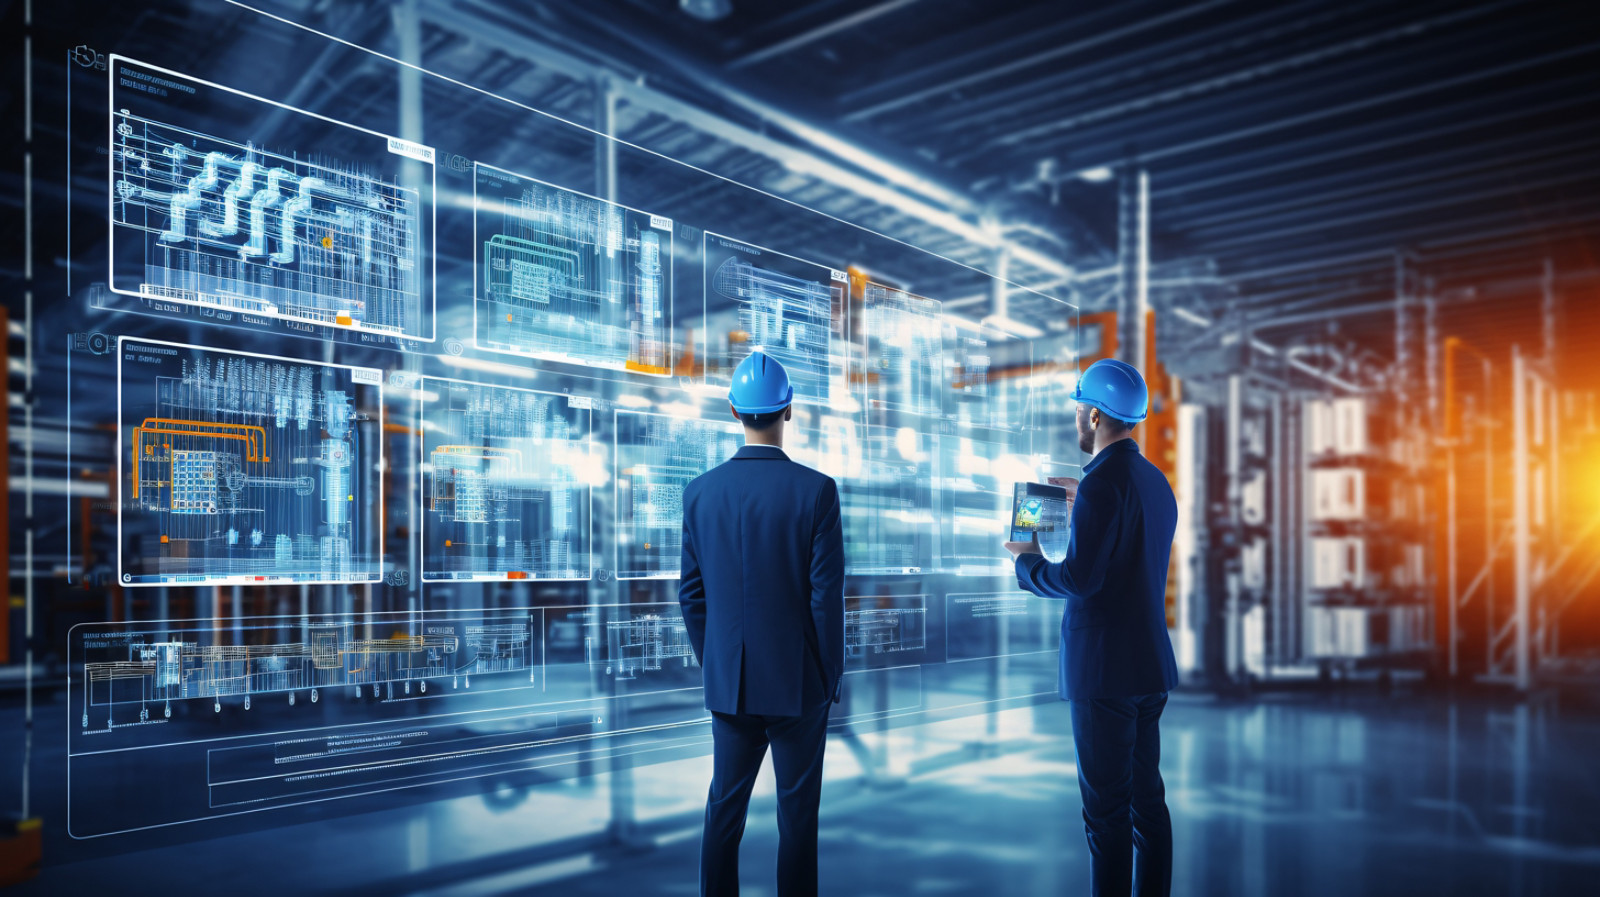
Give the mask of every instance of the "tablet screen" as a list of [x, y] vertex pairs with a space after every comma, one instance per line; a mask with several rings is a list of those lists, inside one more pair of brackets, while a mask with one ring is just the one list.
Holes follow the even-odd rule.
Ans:
[[1027, 541], [1035, 535], [1039, 536], [1041, 548], [1065, 538], [1068, 524], [1068, 507], [1066, 490], [1061, 487], [1036, 483], [1019, 483], [1015, 485], [1014, 499], [1010, 522], [1010, 541]]

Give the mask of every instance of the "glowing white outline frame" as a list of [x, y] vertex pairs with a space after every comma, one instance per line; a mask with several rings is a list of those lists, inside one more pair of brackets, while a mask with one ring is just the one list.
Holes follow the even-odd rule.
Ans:
[[[125, 567], [126, 543], [123, 536], [123, 501], [120, 488], [125, 474], [131, 474], [131, 469], [124, 469], [123, 385], [124, 345], [129, 342], [202, 352], [257, 358], [292, 365], [299, 364], [338, 369], [352, 373], [351, 382], [373, 387], [377, 389], [378, 461], [381, 472], [385, 458], [382, 430], [385, 414], [382, 370], [374, 368], [318, 361], [308, 361], [265, 354], [209, 347], [119, 334], [116, 345], [116, 378], [117, 436], [115, 452], [118, 489], [117, 514], [117, 577], [122, 587], [202, 587], [228, 585], [257, 586], [294, 584], [315, 585], [350, 585], [382, 582], [384, 575], [384, 536], [385, 505], [382, 489], [378, 491], [378, 516], [371, 528], [376, 532], [375, 575], [359, 579], [309, 579], [253, 574], [228, 577], [215, 577], [209, 574], [201, 581], [165, 581], [143, 582], [129, 580]], [[375, 379], [370, 383], [354, 380], [354, 373], [358, 371], [366, 372]], [[369, 475], [363, 483], [370, 488], [373, 476]]]
[[[427, 575], [426, 522], [427, 516], [422, 461], [426, 456], [426, 414], [428, 401], [419, 394], [416, 398], [418, 431], [417, 482], [418, 495], [416, 512], [418, 516], [419, 581], [426, 583], [504, 582], [579, 582], [592, 580], [598, 567], [594, 542], [594, 486], [587, 484], [583, 487], [588, 504], [585, 536], [588, 558], [588, 574], [581, 577], [528, 577], [517, 579], [509, 578], [510, 571], [502, 571], [498, 574], [474, 574], [469, 577], [440, 577]], [[588, 399], [591, 407], [582, 410], [588, 412], [588, 428], [582, 437], [592, 463], [597, 457], [597, 442], [595, 438], [595, 418], [599, 410], [594, 406], [600, 403], [593, 397], [520, 387], [481, 383], [455, 378], [418, 375], [415, 393], [425, 393], [427, 381], [459, 384], [479, 389], [506, 390], [556, 397]]]
[[[112, 52], [107, 58], [108, 83], [107, 150], [108, 225], [107, 290], [112, 294], [157, 302], [172, 302], [192, 307], [319, 327], [335, 333], [369, 334], [391, 340], [430, 343], [438, 341], [437, 274], [437, 152], [434, 148], [368, 129], [226, 86]], [[320, 120], [338, 126], [384, 139], [388, 153], [388, 142], [396, 140], [408, 145], [425, 146], [435, 158], [428, 162], [409, 155], [401, 156], [428, 166], [431, 179], [426, 253], [429, 258], [427, 293], [432, 302], [428, 315], [430, 334], [425, 337], [362, 326], [358, 324], [344, 325], [275, 312], [245, 312], [208, 303], [117, 289], [115, 265], [116, 204], [115, 177], [115, 123], [118, 115], [114, 101], [117, 84], [116, 64], [118, 60], [148, 70]], [[172, 320], [171, 316], [144, 310], [101, 306], [107, 310], [147, 314]], [[239, 327], [257, 333], [279, 333], [237, 322], [219, 326]], [[201, 317], [196, 323], [218, 326], [218, 322]], [[313, 336], [305, 337], [326, 341], [327, 337]], [[281, 335], [298, 336], [292, 332]]]

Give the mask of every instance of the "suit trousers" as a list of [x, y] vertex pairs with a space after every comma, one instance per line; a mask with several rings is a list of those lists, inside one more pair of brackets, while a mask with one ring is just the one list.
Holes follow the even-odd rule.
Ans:
[[1171, 824], [1159, 768], [1160, 750], [1159, 721], [1167, 701], [1167, 692], [1134, 697], [1079, 699], [1070, 702], [1085, 831], [1091, 856], [1091, 894], [1097, 897], [1122, 897], [1131, 893], [1145, 897], [1170, 894], [1173, 850]]
[[707, 805], [700, 859], [701, 894], [710, 897], [739, 894], [738, 852], [745, 827], [751, 790], [770, 744], [777, 787], [777, 809], [780, 834], [776, 889], [780, 897], [814, 897], [818, 892], [817, 854], [818, 820], [827, 724], [832, 703], [826, 702], [798, 717], [713, 713], [714, 767]]

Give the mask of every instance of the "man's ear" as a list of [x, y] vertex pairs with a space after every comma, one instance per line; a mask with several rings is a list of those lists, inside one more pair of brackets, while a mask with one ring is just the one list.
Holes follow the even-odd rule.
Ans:
[[784, 421], [787, 422], [792, 420], [792, 405], [785, 408], [784, 417]]
[[742, 420], [739, 415], [730, 402], [729, 406], [730, 412], [733, 418], [734, 419], [742, 424]]

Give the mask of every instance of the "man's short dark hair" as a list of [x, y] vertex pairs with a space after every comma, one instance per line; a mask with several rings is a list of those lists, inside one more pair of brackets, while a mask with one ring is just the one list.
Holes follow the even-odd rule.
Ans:
[[1136, 427], [1137, 423], [1125, 421], [1101, 411], [1101, 416], [1102, 422], [1108, 426], [1113, 435], [1119, 435], [1123, 433], [1130, 432]]
[[789, 406], [785, 407], [772, 412], [760, 413], [761, 414], [737, 412], [739, 419], [745, 427], [758, 432], [762, 432], [770, 429], [783, 418]]

